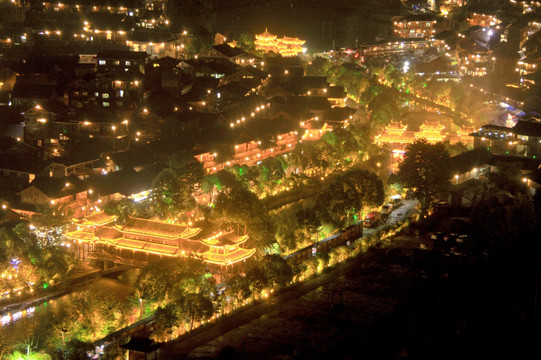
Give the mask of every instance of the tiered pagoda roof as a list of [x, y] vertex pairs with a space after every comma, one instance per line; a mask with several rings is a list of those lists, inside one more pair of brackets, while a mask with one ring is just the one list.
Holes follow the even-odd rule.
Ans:
[[158, 237], [166, 239], [180, 239], [178, 238], [186, 239], [191, 238], [202, 230], [198, 228], [193, 228], [183, 225], [173, 224], [150, 220], [130, 217], [123, 225], [114, 225], [114, 227], [123, 233], [142, 236], [147, 236]]
[[428, 121], [420, 126], [420, 131], [415, 134], [416, 139], [422, 138], [425, 139], [429, 142], [438, 142], [443, 140], [445, 136], [443, 133], [445, 126], [439, 123], [439, 121]]
[[391, 143], [408, 144], [414, 141], [415, 137], [411, 131], [407, 131], [407, 125], [403, 125], [399, 120], [398, 122], [392, 122], [386, 129], [382, 134], [378, 135], [376, 140], [381, 143]]
[[79, 226], [100, 226], [108, 224], [113, 222], [117, 219], [117, 215], [111, 215], [107, 214], [103, 211], [95, 212], [92, 214], [81, 219], [73, 219], [73, 222]]
[[254, 43], [256, 47], [256, 50], [263, 50], [266, 52], [272, 51], [280, 54], [283, 56], [295, 56], [302, 52], [302, 46], [306, 41], [297, 38], [289, 37], [277, 38], [277, 36], [269, 32], [266, 28], [262, 34], [255, 35], [256, 39]]
[[173, 224], [152, 220], [129, 217], [124, 224], [112, 224], [116, 216], [98, 212], [84, 218], [75, 220], [73, 224], [77, 224], [77, 230], [64, 234], [69, 239], [80, 242], [89, 242], [112, 246], [122, 249], [144, 252], [150, 254], [175, 257], [182, 256], [193, 256], [207, 262], [219, 265], [229, 265], [248, 258], [255, 253], [255, 249], [244, 249], [239, 246], [247, 241], [248, 236], [238, 236], [231, 232], [225, 232], [213, 233], [197, 227], [193, 228], [185, 225]]
[[251, 249], [237, 248], [234, 252], [230, 252], [225, 254], [213, 252], [207, 252], [202, 255], [203, 259], [207, 262], [212, 263], [218, 265], [230, 265], [250, 257], [255, 253], [256, 249]]
[[247, 235], [242, 236], [236, 235], [231, 232], [225, 233], [221, 232], [208, 238], [200, 240], [205, 244], [209, 246], [213, 246], [218, 247], [238, 245], [243, 243], [247, 241], [248, 237]]

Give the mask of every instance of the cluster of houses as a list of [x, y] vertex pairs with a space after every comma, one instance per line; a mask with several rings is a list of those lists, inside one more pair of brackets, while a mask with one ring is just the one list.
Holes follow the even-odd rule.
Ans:
[[[346, 106], [346, 95], [343, 87], [329, 84], [325, 78], [304, 76], [299, 54], [303, 40], [283, 38], [275, 44], [286, 57], [274, 56], [259, 58], [226, 43], [218, 35], [216, 44], [190, 58], [184, 57], [184, 41], [188, 34], [170, 34], [163, 29], [168, 19], [158, 16], [146, 18], [147, 14], [163, 15], [163, 1], [146, 2], [144, 8], [135, 7], [142, 2], [87, 2], [83, 5], [74, 2], [44, 3], [42, 11], [50, 16], [72, 16], [84, 19], [81, 31], [73, 34], [73, 39], [59, 46], [58, 41], [66, 34], [50, 28], [29, 29], [17, 40], [13, 35], [2, 50], [0, 58], [0, 138], [1, 224], [30, 218], [47, 206], [71, 213], [75, 220], [66, 238], [81, 259], [95, 258], [104, 264], [121, 262], [138, 266], [156, 257], [192, 256], [219, 267], [227, 273], [229, 266], [253, 256], [254, 250], [244, 245], [248, 237], [201, 224], [197, 227], [132, 218], [122, 226], [102, 211], [107, 202], [124, 198], [140, 201], [151, 196], [152, 181], [166, 165], [168, 153], [183, 150], [191, 151], [208, 174], [235, 165], [254, 165], [267, 158], [286, 154], [302, 141], [318, 140], [325, 132], [358, 121], [356, 110]], [[113, 19], [123, 19], [117, 28]]]
[[[260, 49], [285, 55], [257, 57], [237, 47], [218, 34], [214, 45], [188, 59], [185, 50], [191, 36], [185, 32], [173, 35], [169, 30], [163, 1], [95, 0], [82, 3], [71, 0], [58, 3], [43, 2], [40, 12], [53, 22], [37, 21], [35, 11], [17, 3], [7, 4], [14, 14], [0, 31], [0, 139], [1, 223], [32, 217], [42, 206], [69, 207], [77, 218], [91, 220], [95, 213], [99, 214], [106, 202], [126, 197], [138, 201], [149, 197], [154, 177], [165, 167], [168, 153], [180, 150], [190, 150], [208, 174], [235, 165], [255, 165], [267, 158], [288, 154], [299, 142], [319, 140], [325, 132], [360, 121], [364, 116], [350, 107], [343, 87], [329, 84], [325, 77], [305, 76], [299, 57], [304, 40], [286, 37], [280, 38], [266, 31], [255, 38]], [[448, 24], [426, 13], [394, 18], [394, 41], [362, 47], [363, 56], [445, 53], [451, 51], [448, 40], [438, 39]], [[384, 143], [392, 143], [399, 157], [406, 144], [417, 138], [468, 142], [473, 129], [460, 129], [448, 132], [437, 123], [426, 123], [414, 132], [397, 123], [391, 125], [377, 140]], [[501, 40], [507, 28], [498, 19], [473, 15], [470, 20], [473, 26], [471, 39], [486, 44], [486, 54], [469, 54], [468, 61], [480, 65], [492, 61], [491, 36], [498, 32]], [[123, 230], [108, 228], [71, 234], [75, 242], [81, 241], [107, 249], [111, 246], [134, 252], [137, 246]], [[523, 44], [529, 68], [519, 72], [526, 78], [538, 65], [528, 63], [539, 28], [535, 22], [528, 22]], [[513, 155], [531, 158], [539, 153], [523, 136], [533, 137], [516, 127], [509, 131], [517, 142], [527, 142], [528, 148], [515, 146]], [[452, 49], [458, 54], [468, 47], [456, 38]], [[445, 1], [446, 6], [463, 6], [461, 1]], [[74, 25], [61, 29], [52, 25], [63, 23]], [[212, 256], [201, 248], [197, 256]]]

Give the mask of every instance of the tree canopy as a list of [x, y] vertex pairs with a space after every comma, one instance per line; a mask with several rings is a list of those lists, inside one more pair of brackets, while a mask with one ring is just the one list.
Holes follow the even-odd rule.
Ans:
[[449, 155], [445, 147], [442, 143], [430, 144], [425, 139], [417, 140], [406, 148], [404, 159], [399, 165], [398, 177], [405, 187], [411, 188], [419, 200], [423, 211], [425, 211], [429, 208], [432, 197], [439, 193], [446, 192], [450, 184], [451, 172], [449, 166]]

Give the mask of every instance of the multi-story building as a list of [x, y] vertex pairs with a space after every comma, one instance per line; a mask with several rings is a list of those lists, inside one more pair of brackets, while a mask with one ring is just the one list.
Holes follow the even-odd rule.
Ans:
[[471, 134], [474, 138], [474, 147], [484, 147], [495, 154], [521, 156], [535, 159], [541, 157], [541, 122], [539, 119], [532, 118], [525, 120], [519, 120], [513, 128], [493, 125], [485, 125], [476, 132]]
[[181, 41], [181, 40], [174, 37], [169, 33], [156, 31], [134, 31], [129, 34], [126, 40], [126, 46], [128, 46], [132, 52], [145, 52], [149, 54], [151, 58], [162, 58], [167, 56], [175, 58], [178, 58], [180, 54], [184, 50], [184, 46]]
[[470, 26], [492, 27], [497, 25], [501, 23], [502, 21], [496, 17], [496, 15], [489, 14], [475, 13], [475, 12], [470, 14], [467, 20], [468, 20]]
[[427, 39], [433, 36], [437, 33], [437, 21], [434, 16], [426, 14], [419, 15], [415, 15], [397, 16], [392, 19], [394, 31], [394, 36], [405, 39]]
[[110, 0], [106, 1], [94, 0], [89, 1], [71, 0], [62, 0], [59, 2], [46, 1], [42, 2], [45, 11], [52, 12], [67, 12], [71, 13], [76, 12], [86, 13], [91, 12], [98, 13], [106, 13], [123, 14], [133, 16], [142, 11], [141, 2], [136, 0]]
[[146, 51], [121, 51], [110, 50], [97, 53], [97, 68], [98, 72], [116, 71], [119, 72], [138, 72], [144, 75], [145, 71], [145, 67], [149, 60], [150, 56]]
[[529, 88], [535, 84], [535, 80], [531, 77], [526, 75], [532, 74], [538, 71], [539, 67], [541, 64], [541, 57], [535, 58], [531, 58], [525, 57], [518, 61], [516, 70], [519, 74], [519, 82], [521, 86], [524, 86]]
[[143, 92], [143, 77], [140, 73], [134, 72], [119, 72], [117, 71], [104, 74], [99, 74], [95, 79], [90, 81], [78, 80], [70, 84], [67, 94], [69, 106], [80, 108], [89, 104], [97, 104], [104, 108], [119, 110], [134, 110], [140, 106], [142, 102]]

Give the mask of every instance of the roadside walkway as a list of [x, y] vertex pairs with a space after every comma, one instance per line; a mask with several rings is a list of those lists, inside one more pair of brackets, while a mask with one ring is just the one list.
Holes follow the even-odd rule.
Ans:
[[188, 356], [191, 351], [228, 332], [252, 321], [275, 309], [278, 304], [285, 304], [331, 282], [336, 278], [346, 273], [353, 271], [358, 265], [356, 258], [347, 262], [340, 264], [333, 268], [294, 287], [284, 289], [271, 295], [268, 300], [261, 301], [256, 304], [240, 310], [228, 316], [224, 316], [220, 320], [206, 326], [197, 329], [190, 333], [168, 343], [161, 349], [159, 359], [182, 359]]

